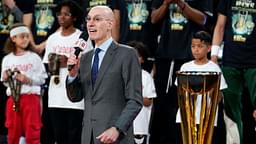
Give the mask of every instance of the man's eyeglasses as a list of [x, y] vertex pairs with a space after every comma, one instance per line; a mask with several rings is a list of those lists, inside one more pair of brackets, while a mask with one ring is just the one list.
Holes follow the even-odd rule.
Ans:
[[86, 17], [85, 21], [88, 22], [92, 21], [95, 22], [100, 22], [104, 20], [106, 20], [106, 21], [110, 19], [105, 19], [105, 18], [98, 16], [96, 16], [92, 18], [90, 17]]
[[73, 15], [70, 13], [65, 13], [57, 12], [56, 15], [59, 16], [71, 17]]

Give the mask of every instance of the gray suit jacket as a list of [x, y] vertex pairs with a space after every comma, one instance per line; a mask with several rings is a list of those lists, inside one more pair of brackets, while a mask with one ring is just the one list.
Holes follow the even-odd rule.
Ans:
[[93, 50], [82, 55], [81, 59], [79, 75], [73, 82], [68, 84], [67, 89], [76, 89], [76, 96], [70, 97], [71, 100], [78, 101], [84, 98], [85, 100], [85, 104], [82, 139], [82, 144], [90, 144], [91, 139], [93, 136], [95, 144], [100, 144], [99, 140], [96, 140], [96, 137], [107, 129], [113, 126], [117, 127], [121, 132], [117, 143], [124, 144], [133, 144], [133, 126], [132, 128], [133, 121], [141, 109], [143, 100], [142, 95], [141, 70], [137, 55], [135, 50], [126, 46], [115, 43], [117, 42], [112, 42], [105, 55], [101, 64], [95, 84], [94, 89], [92, 89], [91, 80], [91, 63], [93, 54]]

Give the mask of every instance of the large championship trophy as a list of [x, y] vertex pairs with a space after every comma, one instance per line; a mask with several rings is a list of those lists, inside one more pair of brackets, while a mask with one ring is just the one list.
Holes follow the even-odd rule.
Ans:
[[[216, 72], [177, 72], [178, 86], [178, 101], [180, 109], [181, 121], [181, 127], [183, 144], [212, 144], [212, 138], [214, 126], [215, 116], [218, 103], [219, 92], [220, 82], [220, 73]], [[200, 100], [201, 106], [200, 105], [201, 110], [200, 113], [197, 117], [200, 116], [199, 121], [199, 125], [196, 121], [196, 115], [197, 108], [196, 103], [199, 96], [201, 97], [201, 102]]]

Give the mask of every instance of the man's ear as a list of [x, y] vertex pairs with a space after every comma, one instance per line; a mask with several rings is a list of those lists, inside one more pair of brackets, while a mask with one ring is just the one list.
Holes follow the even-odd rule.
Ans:
[[113, 29], [114, 21], [112, 20], [107, 20], [107, 23], [110, 29], [112, 30]]

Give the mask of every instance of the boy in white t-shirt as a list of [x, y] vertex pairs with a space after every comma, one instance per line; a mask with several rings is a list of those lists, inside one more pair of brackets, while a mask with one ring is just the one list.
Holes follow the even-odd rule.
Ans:
[[[137, 144], [148, 144], [148, 140], [150, 135], [149, 132], [149, 128], [151, 115], [151, 111], [153, 102], [153, 98], [157, 97], [156, 96], [154, 81], [151, 75], [146, 71], [142, 69], [142, 83], [143, 89], [142, 87], [143, 102], [143, 106], [140, 112], [135, 119], [133, 123], [134, 131], [134, 143]], [[127, 44], [129, 45], [136, 49], [138, 53], [140, 64], [143, 64], [144, 62], [147, 58], [147, 52], [143, 43], [135, 41], [132, 41]]]
[[[213, 62], [209, 60], [208, 60], [207, 56], [208, 52], [210, 52], [211, 41], [211, 37], [208, 33], [203, 31], [198, 31], [200, 32], [195, 33], [192, 39], [191, 49], [194, 59], [194, 60], [188, 62], [183, 64], [180, 69], [180, 71], [198, 71], [202, 72], [207, 71], [207, 72], [211, 71], [212, 72], [221, 72], [221, 70], [219, 66]], [[200, 96], [197, 97], [196, 106], [196, 123], [199, 124], [200, 118], [201, 105], [201, 101], [202, 97]], [[220, 90], [227, 88], [227, 85], [224, 78], [222, 74], [221, 75]], [[180, 111], [181, 110], [178, 110], [176, 118], [176, 122], [179, 123], [181, 122]], [[217, 107], [215, 120], [214, 124], [216, 128], [217, 125], [218, 113], [218, 109]], [[221, 100], [222, 94], [221, 92], [220, 95], [221, 93], [219, 101]], [[175, 83], [177, 86], [177, 79]], [[215, 142], [218, 143], [220, 142]]]

